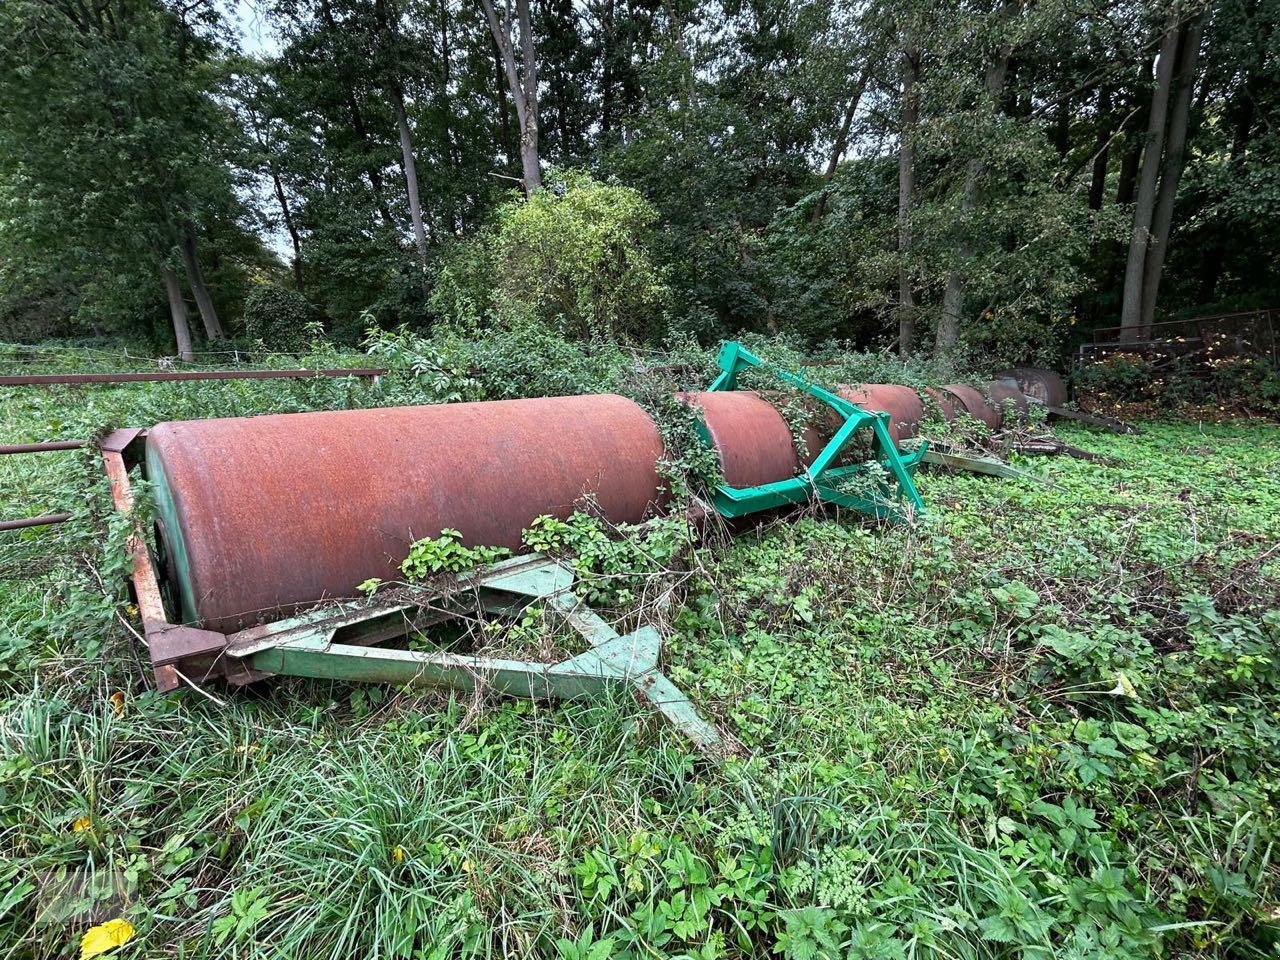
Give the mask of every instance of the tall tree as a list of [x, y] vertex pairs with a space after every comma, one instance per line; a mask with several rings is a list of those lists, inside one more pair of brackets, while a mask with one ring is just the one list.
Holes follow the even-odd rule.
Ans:
[[[541, 187], [542, 178], [539, 151], [539, 111], [537, 57], [530, 10], [530, 0], [515, 0], [515, 20], [508, 0], [500, 17], [493, 0], [480, 0], [500, 55], [509, 92], [515, 105], [520, 129], [520, 154], [523, 186], [527, 194]], [[521, 62], [517, 65], [512, 36], [513, 26], [518, 28]]]
[[912, 212], [915, 188], [915, 147], [918, 134], [918, 92], [919, 52], [912, 46], [909, 36], [900, 54], [901, 68], [901, 91], [898, 160], [898, 189], [897, 244], [899, 260], [898, 275], [898, 348], [901, 356], [906, 357], [912, 352], [915, 335], [916, 310], [910, 265], [912, 253]]
[[1156, 84], [1152, 97], [1146, 138], [1143, 150], [1123, 292], [1120, 336], [1122, 340], [1135, 340], [1141, 335], [1142, 317], [1142, 291], [1164, 143], [1169, 99], [1181, 31], [1176, 17], [1172, 17], [1163, 32], [1156, 68]]
[[[959, 218], [959, 227], [963, 232], [956, 258], [956, 264], [949, 273], [937, 326], [936, 343], [937, 354], [949, 355], [957, 345], [965, 297], [966, 274], [973, 251], [971, 233], [974, 228], [972, 221], [980, 203], [981, 185], [986, 165], [982, 155], [978, 154], [967, 161]], [[998, 48], [992, 55], [986, 69], [983, 96], [979, 102], [979, 112], [999, 112], [1001, 98], [1012, 50], [1011, 45], [1003, 36], [997, 40]], [[998, 18], [998, 31], [1005, 27], [1005, 22], [1013, 13], [1013, 4], [1005, 3]]]
[[1182, 27], [1176, 81], [1169, 121], [1166, 150], [1143, 273], [1141, 315], [1142, 335], [1148, 336], [1153, 322], [1170, 237], [1175, 202], [1184, 165], [1191, 104], [1203, 34], [1203, 15], [1195, 17]]
[[213, 64], [220, 51], [218, 11], [200, 1], [173, 11], [156, 0], [102, 0], [91, 7], [52, 0], [20, 0], [0, 6], [0, 176], [19, 177], [26, 183], [22, 213], [46, 240], [29, 254], [64, 264], [77, 283], [100, 290], [124, 281], [138, 290], [158, 291], [157, 273], [162, 274], [180, 353], [191, 354], [186, 313], [175, 310], [170, 262], [182, 263], [197, 300], [210, 340], [224, 333], [195, 246], [195, 233], [218, 224], [236, 224], [243, 214], [231, 161], [231, 125], [218, 99]]

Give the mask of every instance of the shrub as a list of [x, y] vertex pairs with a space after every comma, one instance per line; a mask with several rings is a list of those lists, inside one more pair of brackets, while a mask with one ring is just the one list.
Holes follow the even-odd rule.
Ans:
[[551, 189], [541, 189], [528, 199], [512, 200], [499, 208], [489, 229], [471, 241], [460, 243], [446, 256], [429, 303], [435, 315], [464, 328], [485, 323], [508, 325], [538, 321], [554, 325], [567, 336], [578, 339], [618, 337], [657, 340], [668, 291], [648, 248], [657, 213], [635, 189], [596, 182], [588, 174], [570, 171]]
[[246, 334], [250, 340], [260, 341], [272, 350], [290, 351], [305, 349], [307, 345], [307, 326], [313, 319], [310, 305], [301, 294], [291, 289], [275, 286], [258, 286], [246, 298], [244, 309], [244, 322]]

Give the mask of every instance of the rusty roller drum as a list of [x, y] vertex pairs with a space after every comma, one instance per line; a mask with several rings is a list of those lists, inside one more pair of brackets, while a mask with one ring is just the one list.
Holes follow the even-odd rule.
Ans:
[[1018, 388], [1014, 380], [997, 380], [988, 384], [987, 391], [991, 401], [1001, 413], [1002, 422], [1026, 422], [1029, 415], [1029, 403], [1026, 397]]
[[1018, 367], [1003, 372], [998, 375], [1001, 379], [1013, 380], [1018, 389], [1027, 397], [1048, 406], [1062, 406], [1068, 401], [1068, 389], [1063, 379], [1057, 372], [1040, 368]]
[[892, 384], [864, 384], [857, 387], [843, 385], [836, 387], [836, 394], [870, 412], [886, 412], [890, 415], [889, 432], [895, 444], [900, 445], [902, 441], [915, 436], [924, 413], [924, 407], [918, 393], [910, 387]]
[[225, 633], [329, 597], [350, 597], [367, 578], [395, 579], [412, 542], [450, 527], [462, 532], [465, 543], [518, 547], [522, 530], [538, 515], [567, 516], [586, 497], [594, 498], [602, 515], [615, 522], [637, 522], [663, 494], [656, 466], [664, 450], [658, 429], [642, 408], [621, 396], [601, 395], [160, 423], [148, 433], [147, 466], [156, 494], [159, 537], [170, 581], [176, 584], [184, 619]]
[[939, 389], [931, 387], [925, 387], [923, 393], [932, 403], [943, 420], [949, 423], [955, 420], [961, 410], [958, 400], [953, 396]]
[[994, 430], [999, 429], [1002, 420], [999, 408], [987, 401], [979, 391], [970, 386], [962, 384], [951, 384], [941, 387], [942, 391], [957, 401], [960, 410]]
[[[756, 486], [795, 476], [801, 467], [790, 426], [774, 406], [756, 393], [744, 391], [681, 393], [679, 399], [699, 409], [720, 462], [722, 473], [728, 486], [743, 488]], [[810, 459], [821, 450], [821, 442], [814, 432], [810, 440], [807, 435]]]

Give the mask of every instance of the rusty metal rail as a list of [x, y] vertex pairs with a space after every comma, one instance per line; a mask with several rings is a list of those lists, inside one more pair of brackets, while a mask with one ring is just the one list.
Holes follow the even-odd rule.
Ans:
[[386, 368], [329, 368], [329, 369], [183, 371], [160, 371], [150, 372], [49, 374], [18, 376], [0, 376], [0, 386], [84, 385], [89, 384], [213, 380], [256, 380], [279, 379], [336, 378], [348, 377], [371, 378], [388, 374]]
[[[87, 442], [80, 440], [70, 440], [15, 444], [0, 445], [0, 455], [26, 454], [77, 449], [85, 446]], [[58, 513], [10, 520], [0, 520], [0, 532], [59, 524], [72, 519], [73, 513]]]
[[74, 514], [68, 513], [61, 513], [57, 514], [50, 514], [34, 517], [0, 521], [0, 531], [6, 531], [58, 524], [71, 520]]
[[67, 440], [18, 444], [0, 444], [0, 455], [24, 454], [41, 452], [62, 451], [82, 448], [87, 444], [83, 440]]

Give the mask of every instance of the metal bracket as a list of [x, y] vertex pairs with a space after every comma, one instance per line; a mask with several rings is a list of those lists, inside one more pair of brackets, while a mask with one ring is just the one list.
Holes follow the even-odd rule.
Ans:
[[[798, 476], [749, 488], [737, 488], [722, 484], [715, 492], [715, 508], [725, 517], [736, 517], [779, 506], [808, 501], [814, 497], [883, 518], [904, 519], [907, 511], [923, 512], [925, 506], [914, 484], [913, 472], [927, 451], [927, 443], [904, 455], [898, 449], [888, 432], [889, 414], [870, 412], [812, 383], [797, 373], [770, 367], [740, 343], [728, 340], [721, 347], [718, 363], [722, 371], [708, 388], [709, 392], [737, 390], [737, 376], [749, 366], [765, 371], [834, 410], [842, 422], [835, 434], [804, 472]], [[870, 475], [865, 463], [835, 467], [838, 457], [860, 429], [870, 429], [876, 458], [894, 483], [873, 479], [871, 496], [853, 492], [843, 486], [845, 482]], [[700, 428], [705, 443], [712, 444], [704, 423]]]

